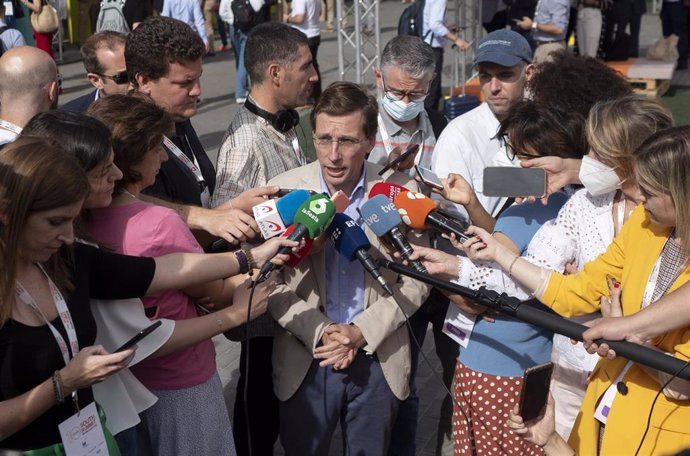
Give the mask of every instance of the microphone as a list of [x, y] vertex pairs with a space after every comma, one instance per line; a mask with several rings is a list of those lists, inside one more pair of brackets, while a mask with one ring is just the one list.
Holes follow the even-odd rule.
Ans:
[[396, 184], [392, 183], [378, 182], [372, 188], [368, 196], [370, 199], [377, 195], [383, 195], [392, 201], [401, 193], [409, 190], [403, 186]]
[[409, 261], [410, 265], [418, 271], [426, 273], [427, 271], [421, 262], [417, 261], [410, 261], [409, 258], [413, 250], [407, 239], [398, 226], [401, 222], [401, 218], [397, 211], [397, 209], [390, 199], [383, 195], [379, 194], [368, 200], [360, 207], [359, 211], [368, 227], [379, 237], [384, 237], [398, 250], [403, 258]]
[[341, 213], [337, 213], [327, 230], [327, 234], [338, 252], [350, 261], [358, 259], [364, 268], [381, 286], [388, 295], [393, 295], [393, 290], [381, 274], [378, 266], [371, 256], [368, 251], [372, 247], [364, 232], [348, 215]]
[[[307, 257], [311, 249], [313, 244], [313, 239], [305, 238], [304, 246], [300, 248], [297, 252], [290, 251], [289, 258], [286, 263], [286, 265], [293, 268], [297, 266], [303, 260]], [[290, 225], [285, 232], [280, 235], [283, 237], [288, 237], [293, 233], [295, 229], [295, 225]]]
[[[295, 214], [293, 222], [295, 226], [294, 230], [288, 237], [289, 240], [298, 240], [304, 237], [308, 237], [311, 239], [318, 237], [330, 223], [335, 213], [335, 205], [325, 196], [321, 194], [310, 196], [299, 208]], [[261, 282], [266, 279], [271, 272], [278, 266], [268, 260], [261, 268], [257, 281]], [[288, 247], [282, 247], [277, 254], [288, 254], [292, 249]]]
[[254, 217], [258, 225], [263, 238], [267, 239], [283, 233], [292, 222], [296, 212], [302, 203], [303, 203], [311, 196], [308, 190], [298, 189], [292, 191], [278, 199], [269, 199], [253, 207], [252, 209]]
[[403, 222], [407, 225], [414, 229], [420, 230], [424, 230], [430, 227], [444, 234], [448, 234], [453, 233], [460, 242], [465, 242], [468, 238], [464, 232], [466, 228], [456, 221], [448, 218], [438, 213], [436, 203], [431, 199], [422, 194], [408, 191], [409, 192], [403, 192], [394, 199], [394, 204], [397, 208]]

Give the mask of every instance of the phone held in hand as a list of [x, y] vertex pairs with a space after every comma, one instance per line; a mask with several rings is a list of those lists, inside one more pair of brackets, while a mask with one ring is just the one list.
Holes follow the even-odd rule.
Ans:
[[422, 167], [418, 165], [415, 165], [415, 169], [420, 179], [426, 186], [440, 190], [443, 190], [443, 185], [439, 177], [429, 169]]
[[533, 420], [539, 417], [546, 405], [549, 393], [551, 377], [553, 369], [553, 363], [549, 362], [538, 365], [528, 368], [524, 371], [522, 388], [521, 389], [519, 403], [519, 414], [525, 422]]
[[421, 148], [423, 144], [423, 133], [420, 129], [412, 135], [405, 151], [399, 156], [391, 162], [386, 165], [378, 174], [380, 176], [390, 169], [393, 168], [405, 160], [411, 155], [417, 153]]
[[130, 348], [137, 344], [137, 343], [150, 334], [163, 323], [159, 320], [152, 324], [142, 330], [129, 340], [117, 349], [116, 349], [114, 353], [121, 352]]
[[500, 197], [528, 197], [532, 196], [540, 198], [546, 195], [546, 171], [541, 168], [522, 168], [506, 166], [500, 166], [498, 167], [488, 167], [484, 169], [483, 178], [483, 193], [485, 196]]

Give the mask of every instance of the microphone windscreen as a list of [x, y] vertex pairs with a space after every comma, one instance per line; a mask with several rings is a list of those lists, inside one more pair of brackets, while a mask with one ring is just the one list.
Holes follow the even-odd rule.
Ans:
[[368, 196], [370, 199], [377, 195], [382, 195], [393, 201], [395, 197], [404, 191], [408, 191], [408, 189], [403, 186], [397, 184], [380, 182], [374, 185], [371, 190]]
[[285, 225], [289, 225], [293, 223], [294, 217], [298, 209], [305, 201], [309, 199], [310, 195], [309, 191], [302, 189], [298, 189], [292, 191], [289, 193], [278, 199], [276, 204], [278, 212]]
[[370, 243], [363, 230], [348, 215], [341, 213], [337, 213], [334, 218], [329, 227], [327, 233], [334, 245], [337, 251], [346, 258], [351, 261], [355, 259], [356, 252], [362, 249], [367, 250], [371, 247]]
[[403, 192], [395, 198], [394, 203], [397, 208], [403, 222], [407, 225], [414, 229], [422, 230], [426, 228], [426, 221], [428, 214], [436, 209], [436, 205], [434, 201], [422, 194], [408, 191], [409, 192]]
[[[290, 252], [288, 261], [286, 263], [287, 266], [292, 267], [296, 267], [303, 259], [307, 257], [311, 248], [313, 244], [313, 240], [305, 237], [304, 242], [304, 246], [300, 248], [297, 252]], [[295, 225], [290, 225], [287, 229], [282, 235], [284, 237], [288, 237], [295, 229]]]
[[307, 199], [300, 207], [296, 213], [293, 220], [293, 224], [299, 224], [305, 226], [311, 239], [318, 237], [327, 227], [335, 214], [335, 204], [322, 194], [316, 194]]
[[379, 237], [383, 236], [401, 223], [401, 219], [394, 204], [385, 196], [379, 194], [368, 200], [360, 207], [360, 213], [368, 227]]

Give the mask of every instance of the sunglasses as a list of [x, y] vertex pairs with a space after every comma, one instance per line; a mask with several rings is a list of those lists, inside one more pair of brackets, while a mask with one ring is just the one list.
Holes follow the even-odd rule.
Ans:
[[130, 82], [128, 76], [127, 71], [123, 71], [111, 76], [111, 75], [100, 74], [98, 75], [104, 78], [111, 79], [115, 84], [120, 85], [125, 84]]

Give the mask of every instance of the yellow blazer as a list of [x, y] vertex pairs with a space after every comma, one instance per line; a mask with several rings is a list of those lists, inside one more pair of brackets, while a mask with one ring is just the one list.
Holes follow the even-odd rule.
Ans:
[[[269, 301], [269, 311], [279, 325], [274, 338], [273, 359], [273, 377], [276, 396], [283, 401], [289, 399], [299, 388], [313, 360], [314, 350], [320, 343], [324, 328], [331, 323], [325, 313], [326, 298], [325, 291], [325, 261], [324, 248], [310, 255], [295, 268], [284, 268], [282, 272], [284, 284], [278, 286]], [[404, 316], [393, 299], [383, 296], [383, 291], [378, 284], [370, 275], [365, 273], [364, 311], [352, 321], [358, 326], [367, 342], [364, 348], [368, 353], [376, 353], [388, 385], [395, 396], [403, 401], [409, 394], [410, 356], [408, 331], [405, 325]], [[420, 282], [404, 277], [382, 268], [381, 273], [394, 290], [396, 299], [404, 308], [407, 315], [412, 315], [423, 303], [429, 291], [428, 287]], [[287, 188], [301, 188], [321, 191], [318, 161], [279, 175], [267, 184]], [[402, 185], [411, 190], [419, 190], [416, 182], [402, 173], [389, 172], [382, 177], [378, 176], [381, 166], [366, 161], [365, 198], [376, 182], [388, 182]], [[391, 259], [377, 237], [365, 226], [364, 230], [371, 244], [370, 254], [375, 258], [385, 257]], [[426, 234], [410, 240], [421, 245], [428, 245]]]
[[[586, 314], [598, 310], [600, 297], [609, 295], [606, 275], [610, 274], [621, 283], [623, 314], [628, 315], [639, 311], [645, 289], [655, 262], [659, 256], [671, 230], [652, 223], [640, 205], [604, 254], [586, 265], [582, 271], [574, 275], [552, 274], [542, 301], [564, 316]], [[629, 390], [626, 395], [617, 394], [607, 420], [600, 456], [630, 456], [634, 454], [642, 437], [654, 398], [661, 385], [657, 379], [651, 377], [634, 363], [623, 378]], [[690, 446], [690, 401], [676, 401], [667, 398], [661, 393], [655, 405], [650, 427], [639, 455], [668, 455]], [[601, 359], [592, 374], [586, 394], [569, 441], [579, 456], [593, 456], [597, 454], [599, 426], [593, 415], [599, 400], [621, 372], [628, 360], [621, 358], [613, 360]], [[690, 359], [690, 331], [686, 327], [667, 333], [652, 342], [656, 347], [683, 360]], [[685, 267], [669, 292], [690, 280], [690, 268]]]

